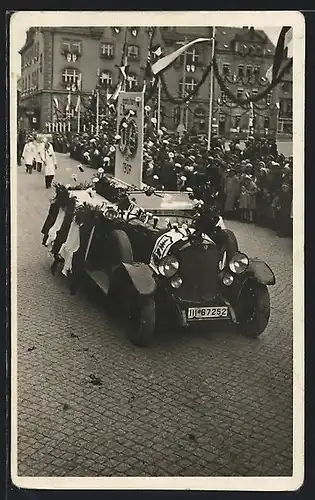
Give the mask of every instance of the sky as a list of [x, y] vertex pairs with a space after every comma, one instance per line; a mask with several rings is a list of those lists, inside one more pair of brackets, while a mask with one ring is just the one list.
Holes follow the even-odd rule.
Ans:
[[[12, 64], [11, 71], [17, 75], [21, 75], [20, 60], [20, 56], [18, 52], [25, 42], [26, 38], [26, 31], [32, 25], [27, 25], [14, 34], [14, 42], [12, 39], [11, 43], [12, 55], [15, 55], [12, 59]], [[273, 26], [268, 28], [264, 27], [258, 28], [264, 30], [274, 45], [276, 45], [280, 31], [281, 27], [277, 26]]]

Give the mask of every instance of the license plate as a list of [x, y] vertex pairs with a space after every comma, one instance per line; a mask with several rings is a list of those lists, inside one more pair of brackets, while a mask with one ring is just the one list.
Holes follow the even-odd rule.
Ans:
[[205, 320], [223, 318], [227, 318], [228, 316], [228, 307], [203, 307], [199, 308], [188, 308], [188, 312], [187, 317], [188, 320]]

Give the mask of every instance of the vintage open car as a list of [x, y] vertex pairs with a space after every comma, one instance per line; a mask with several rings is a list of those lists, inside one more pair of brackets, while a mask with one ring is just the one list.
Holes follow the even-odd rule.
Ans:
[[270, 305], [268, 286], [275, 284], [275, 277], [269, 266], [259, 259], [252, 259], [239, 250], [236, 236], [227, 228], [214, 206], [206, 205], [195, 199], [192, 192], [174, 192], [156, 191], [151, 188], [143, 190], [133, 188], [123, 189], [116, 179], [105, 182], [105, 189], [80, 189], [63, 187], [52, 203], [42, 230], [44, 237], [43, 242], [54, 258], [51, 272], [55, 273], [59, 264], [64, 266], [62, 271], [69, 277], [71, 293], [75, 293], [82, 286], [86, 277], [94, 282], [105, 295], [125, 313], [127, 331], [131, 342], [139, 346], [149, 345], [155, 332], [157, 320], [162, 317], [184, 327], [190, 327], [202, 323], [213, 326], [217, 321], [233, 323], [240, 333], [256, 338], [264, 331], [269, 321]]

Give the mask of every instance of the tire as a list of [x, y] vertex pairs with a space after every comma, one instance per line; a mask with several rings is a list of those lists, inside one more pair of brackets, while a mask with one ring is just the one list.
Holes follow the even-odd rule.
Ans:
[[133, 264], [133, 253], [130, 241], [128, 235], [122, 230], [113, 230], [110, 234], [107, 242], [110, 255], [110, 259], [112, 264], [118, 264], [122, 263]]
[[134, 293], [129, 303], [128, 320], [128, 336], [130, 341], [135, 345], [139, 347], [145, 347], [151, 344], [155, 328], [156, 313], [155, 310], [155, 300], [153, 296], [141, 296]]
[[270, 295], [267, 286], [254, 281], [255, 280], [249, 280], [244, 286], [239, 298], [240, 303], [240, 307], [236, 307], [236, 315], [238, 323], [238, 330], [241, 334], [251, 338], [256, 338], [264, 332], [268, 324], [270, 316]]
[[222, 232], [222, 243], [225, 248], [227, 252], [227, 259], [229, 260], [235, 253], [239, 251], [239, 249], [237, 239], [235, 235], [231, 230], [227, 229], [223, 229]]

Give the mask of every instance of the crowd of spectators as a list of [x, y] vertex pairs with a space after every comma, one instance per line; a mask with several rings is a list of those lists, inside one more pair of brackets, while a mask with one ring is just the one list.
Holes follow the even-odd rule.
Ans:
[[[226, 219], [235, 219], [275, 229], [280, 236], [290, 235], [292, 230], [292, 197], [293, 157], [286, 158], [277, 152], [277, 145], [275, 139], [249, 137], [245, 143], [235, 140], [229, 142], [217, 136], [212, 137], [210, 152], [208, 151], [206, 137], [187, 133], [180, 138], [163, 127], [157, 131], [152, 126], [146, 126], [143, 156], [143, 179], [146, 184], [167, 190], [183, 190], [190, 186], [200, 198], [215, 197], [221, 211]], [[54, 149], [60, 152], [69, 152], [71, 157], [84, 165], [88, 165], [95, 169], [102, 167], [109, 173], [114, 173], [115, 155], [117, 140], [114, 117], [102, 122], [99, 136], [86, 132], [69, 136], [65, 134], [55, 134], [53, 139]]]

